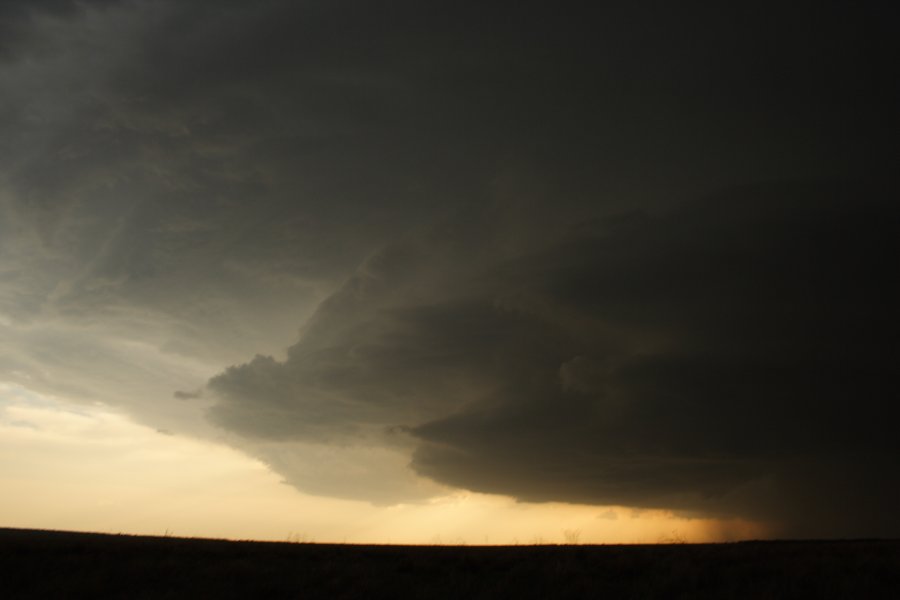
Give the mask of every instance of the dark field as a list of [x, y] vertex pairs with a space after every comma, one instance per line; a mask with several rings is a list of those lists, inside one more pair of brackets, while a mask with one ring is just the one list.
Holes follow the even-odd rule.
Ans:
[[369, 546], [220, 541], [216, 540], [126, 536], [0, 529], [0, 598], [416, 598], [900, 598], [900, 541], [755, 542], [695, 545], [456, 547]]

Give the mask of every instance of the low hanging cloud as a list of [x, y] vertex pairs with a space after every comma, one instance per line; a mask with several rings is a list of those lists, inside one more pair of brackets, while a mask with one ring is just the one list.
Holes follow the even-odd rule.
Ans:
[[368, 261], [342, 288], [321, 305], [284, 361], [262, 356], [224, 372], [208, 383], [218, 400], [210, 414], [214, 422], [249, 439], [408, 448], [414, 472], [444, 484], [532, 501], [562, 501], [676, 509], [686, 514], [737, 515], [769, 521], [784, 535], [883, 535], [900, 533], [895, 507], [900, 499], [900, 484], [891, 467], [900, 453], [894, 429], [899, 409], [884, 400], [896, 371], [897, 295], [893, 287], [900, 226], [890, 186], [839, 183], [785, 184], [736, 188], [656, 217], [637, 212], [580, 224], [554, 240], [520, 236], [513, 246], [501, 220], [469, 215], [391, 245]]

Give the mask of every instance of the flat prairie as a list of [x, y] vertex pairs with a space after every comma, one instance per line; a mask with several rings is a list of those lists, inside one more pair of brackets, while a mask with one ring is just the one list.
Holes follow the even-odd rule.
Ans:
[[900, 598], [900, 541], [880, 540], [818, 541], [755, 541], [719, 544], [462, 546], [390, 546], [213, 540], [10, 529], [0, 529], [0, 598], [26, 598], [307, 598], [428, 599], [457, 598], [668, 598], [757, 598]]

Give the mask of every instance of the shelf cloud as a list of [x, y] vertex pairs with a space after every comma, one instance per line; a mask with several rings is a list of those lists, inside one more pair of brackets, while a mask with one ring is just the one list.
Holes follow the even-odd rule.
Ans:
[[543, 239], [507, 255], [493, 237], [503, 226], [467, 214], [456, 223], [391, 245], [369, 259], [343, 287], [320, 305], [284, 361], [261, 356], [214, 377], [209, 386], [221, 398], [210, 413], [216, 423], [249, 437], [306, 440], [340, 444], [368, 438], [389, 445], [398, 434], [413, 438], [412, 469], [445, 484], [529, 500], [612, 504], [769, 518], [798, 534], [826, 519], [835, 531], [879, 531], [893, 522], [892, 507], [900, 494], [888, 467], [899, 449], [892, 431], [897, 411], [883, 400], [893, 372], [897, 299], [889, 262], [898, 250], [898, 213], [886, 189], [833, 182], [769, 184], [732, 189], [653, 218], [637, 212], [586, 224], [552, 244]]

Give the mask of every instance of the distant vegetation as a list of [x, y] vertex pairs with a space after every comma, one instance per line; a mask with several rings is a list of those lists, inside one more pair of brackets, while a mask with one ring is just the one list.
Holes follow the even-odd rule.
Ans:
[[[0, 559], [4, 572], [0, 594], [4, 599], [25, 598], [311, 598], [485, 598], [692, 598], [851, 598], [855, 599], [900, 598], [900, 541], [754, 542], [723, 544], [667, 544], [624, 546], [557, 545], [501, 547], [403, 546], [374, 546], [297, 543], [249, 542], [88, 534], [0, 529]], [[579, 537], [574, 531], [565, 537], [575, 545]]]

